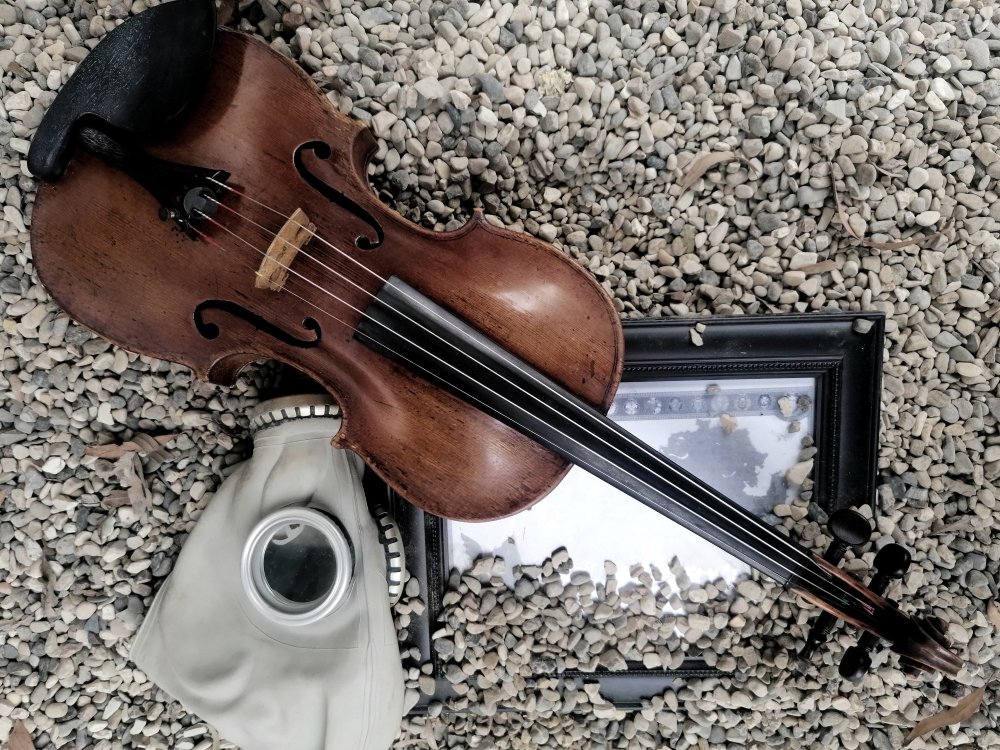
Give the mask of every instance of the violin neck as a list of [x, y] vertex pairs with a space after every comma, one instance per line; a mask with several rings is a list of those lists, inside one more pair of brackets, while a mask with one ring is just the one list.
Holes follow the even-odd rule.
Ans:
[[356, 328], [355, 339], [423, 377], [662, 514], [840, 618], [890, 641], [894, 650], [922, 664], [955, 675], [962, 663], [938, 642], [928, 630], [839, 569], [818, 558], [662, 455], [617, 424], [396, 277], [391, 277], [375, 297]]
[[787, 537], [677, 465], [614, 422], [399, 279], [390, 278], [367, 309], [355, 334], [359, 341], [448, 390], [460, 398], [728, 552], [785, 586], [815, 567], [813, 557]]

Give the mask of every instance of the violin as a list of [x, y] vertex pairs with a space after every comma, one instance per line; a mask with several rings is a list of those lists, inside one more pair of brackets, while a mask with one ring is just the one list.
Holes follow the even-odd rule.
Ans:
[[819, 558], [676, 465], [605, 416], [620, 380], [623, 358], [622, 326], [609, 298], [591, 275], [549, 244], [488, 223], [480, 212], [456, 232], [435, 233], [415, 225], [382, 204], [366, 180], [366, 165], [377, 144], [367, 128], [336, 111], [305, 72], [262, 42], [217, 26], [212, 0], [178, 0], [146, 10], [105, 36], [59, 93], [31, 144], [27, 166], [40, 179], [31, 232], [34, 264], [51, 296], [80, 323], [127, 349], [184, 364], [214, 383], [230, 383], [241, 368], [256, 359], [278, 359], [318, 380], [340, 403], [344, 420], [334, 444], [354, 451], [402, 496], [429, 512], [454, 519], [485, 520], [519, 512], [544, 497], [574, 463], [692, 530], [826, 611], [819, 633], [837, 618], [867, 632], [848, 672], [864, 673], [874, 641], [884, 639], [908, 667], [956, 675], [963, 662], [947, 648], [939, 620], [911, 618], [881, 594], [901, 560], [883, 560], [881, 584], [865, 586], [834, 565], [839, 554]]

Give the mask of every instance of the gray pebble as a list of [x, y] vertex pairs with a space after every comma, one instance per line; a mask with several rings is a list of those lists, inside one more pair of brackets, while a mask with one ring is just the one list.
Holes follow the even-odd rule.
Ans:
[[977, 38], [972, 38], [965, 41], [963, 45], [966, 53], [966, 57], [970, 62], [974, 69], [984, 71], [990, 69], [990, 63], [991, 53], [988, 45], [984, 40]]
[[749, 117], [749, 128], [750, 132], [757, 136], [766, 137], [770, 135], [771, 122], [769, 118], [758, 115]]
[[823, 205], [829, 197], [829, 190], [813, 188], [809, 186], [801, 186], [796, 193], [797, 202], [801, 205]]
[[995, 595], [995, 586], [991, 578], [987, 572], [973, 569], [966, 573], [964, 583], [970, 594], [981, 600], [991, 600]]
[[365, 29], [370, 30], [381, 24], [386, 24], [392, 21], [393, 15], [390, 11], [380, 7], [371, 7], [360, 12], [359, 19], [360, 23]]
[[497, 103], [505, 99], [503, 87], [498, 80], [494, 76], [487, 74], [478, 74], [473, 77], [473, 81], [478, 85], [480, 89], [492, 102]]
[[757, 225], [761, 232], [766, 233], [771, 232], [783, 226], [785, 222], [778, 215], [764, 212], [757, 215], [756, 219]]
[[23, 12], [23, 21], [38, 30], [41, 31], [45, 29], [47, 23], [44, 16], [37, 11], [26, 7]]

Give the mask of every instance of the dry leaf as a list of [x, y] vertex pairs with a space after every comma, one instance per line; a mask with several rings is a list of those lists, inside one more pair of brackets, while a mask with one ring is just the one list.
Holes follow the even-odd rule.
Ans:
[[128, 492], [125, 490], [115, 490], [104, 497], [101, 501], [102, 506], [108, 509], [113, 509], [131, 504]]
[[862, 245], [873, 249], [884, 250], [897, 250], [914, 245], [918, 246], [931, 245], [943, 236], [950, 228], [951, 224], [948, 222], [935, 232], [910, 237], [902, 240], [887, 242], [881, 242], [868, 239], [858, 234], [850, 224], [848, 215], [841, 201], [840, 195], [833, 172], [833, 162], [828, 162], [832, 187], [835, 200], [837, 214], [842, 226], [848, 234]]
[[129, 452], [122, 456], [115, 464], [115, 470], [122, 485], [127, 492], [129, 501], [137, 517], [142, 519], [152, 506], [152, 496], [146, 484], [138, 454], [134, 452]]
[[807, 274], [825, 273], [840, 268], [839, 264], [833, 260], [826, 260], [817, 263], [804, 266], [798, 269]]
[[431, 721], [425, 719], [425, 720], [422, 730], [422, 736], [431, 750], [438, 750], [439, 746], [434, 731], [434, 727]]
[[907, 736], [904, 741], [904, 746], [909, 744], [914, 740], [945, 726], [959, 723], [968, 719], [977, 713], [982, 703], [986, 688], [984, 686], [974, 690], [955, 704], [952, 708], [942, 711], [920, 721]]
[[837, 215], [843, 228], [850, 236], [861, 242], [863, 238], [855, 232], [849, 221], [849, 217], [842, 203], [834, 174], [833, 162], [828, 162], [830, 173], [831, 184], [835, 201]]
[[12, 731], [8, 739], [8, 744], [9, 750], [35, 750], [35, 746], [32, 738], [22, 721], [18, 721], [14, 726]]
[[950, 227], [950, 224], [945, 224], [942, 228], [932, 233], [920, 235], [916, 235], [902, 240], [890, 242], [879, 242], [871, 240], [862, 240], [862, 244], [873, 249], [888, 250], [892, 250], [901, 249], [908, 246], [915, 245], [920, 246], [932, 244], [945, 234]]
[[955, 532], [970, 531], [972, 527], [971, 524], [971, 519], [967, 517], [964, 517], [945, 525], [933, 531], [934, 534], [943, 534]]
[[871, 164], [875, 169], [885, 175], [891, 178], [903, 179], [906, 176], [900, 173], [891, 171], [877, 164]]
[[992, 623], [1000, 634], [1000, 605], [995, 601], [991, 601], [987, 608], [987, 614], [988, 620]]
[[133, 440], [119, 445], [114, 444], [91, 446], [86, 449], [85, 455], [108, 459], [117, 459], [129, 452], [150, 454], [163, 459], [162, 447], [171, 442], [178, 434], [167, 434], [154, 437], [140, 433], [135, 436]]
[[695, 157], [689, 164], [687, 173], [680, 182], [681, 190], [686, 190], [693, 186], [707, 171], [714, 167], [734, 160], [738, 160], [749, 166], [750, 162], [736, 152], [728, 151], [717, 151], [715, 152], [704, 152]]

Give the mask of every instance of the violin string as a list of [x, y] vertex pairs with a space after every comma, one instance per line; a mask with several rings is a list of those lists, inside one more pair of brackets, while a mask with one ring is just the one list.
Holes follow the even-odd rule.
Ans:
[[[356, 331], [356, 328], [352, 325], [334, 315], [324, 308], [303, 296], [289, 289], [287, 283], [283, 290], [292, 296], [344, 326], [349, 330], [363, 336], [364, 334]], [[774, 561], [777, 566], [793, 575], [797, 575], [801, 578], [805, 578], [804, 573], [809, 573], [815, 578], [817, 574], [826, 577], [820, 582], [824, 584], [831, 583], [836, 583], [832, 577], [825, 571], [814, 566], [799, 573], [797, 573], [778, 561]], [[407, 357], [387, 347], [396, 356], [411, 366], [414, 370], [431, 375], [422, 365], [413, 361]], [[735, 540], [737, 539], [735, 534], [719, 526], [707, 517], [696, 513], [697, 517], [709, 524], [723, 534]], [[452, 387], [472, 403], [485, 407], [486, 404], [473, 395], [456, 386]], [[525, 425], [517, 423], [519, 428], [531, 437], [537, 439], [541, 439], [541, 435]], [[837, 584], [841, 591], [864, 606], [865, 602], [855, 594], [849, 590]], [[649, 483], [635, 476], [626, 470], [623, 470], [626, 474], [655, 492], [659, 492], [656, 488], [652, 487]], [[590, 470], [602, 479], [606, 481], [610, 480], [610, 475], [595, 467]], [[331, 297], [352, 309], [358, 310], [345, 301], [341, 300], [331, 293], [325, 292]], [[851, 604], [850, 599], [841, 596], [837, 598], [840, 604], [847, 606]], [[386, 326], [385, 324], [378, 321], [373, 321], [378, 323], [385, 328], [398, 337], [402, 339], [402, 335]], [[556, 428], [552, 428], [568, 439], [570, 438]], [[210, 240], [211, 243], [217, 247], [222, 247], [219, 243]], [[245, 267], [252, 271], [254, 270], [252, 266], [244, 264]], [[712, 512], [721, 515], [718, 511], [708, 506]], [[518, 405], [508, 401], [522, 410], [528, 411]], [[491, 389], [487, 388], [493, 394], [499, 396], [496, 392]], [[234, 235], [242, 241], [247, 242], [244, 238]], [[199, 231], [199, 235], [206, 237], [208, 236]], [[780, 550], [774, 549], [780, 554], [782, 554]], [[434, 357], [443, 362], [440, 358]], [[809, 560], [812, 563], [811, 557]]]
[[[798, 554], [808, 566], [804, 572], [808, 572], [814, 575], [814, 579], [818, 575], [821, 579], [823, 584], [832, 583], [849, 596], [859, 602], [864, 606], [868, 606], [862, 599], [848, 589], [843, 588], [828, 572], [816, 566], [811, 556], [786, 537], [780, 534], [775, 530], [765, 526], [768, 530], [773, 531], [774, 536], [788, 549]], [[297, 277], [307, 282], [318, 290], [362, 316], [367, 318], [372, 321], [377, 323], [394, 335], [401, 338], [403, 336], [385, 324], [370, 317], [363, 311], [344, 300], [338, 297], [315, 282], [309, 279], [290, 267], [275, 260], [278, 265]], [[245, 244], [263, 257], [268, 257], [267, 252], [258, 248], [249, 241], [216, 220], [212, 217], [199, 211], [202, 217]], [[669, 486], [705, 507], [717, 516], [725, 518], [721, 512], [685, 490], [677, 486], [668, 480], [665, 480]], [[428, 351], [415, 342], [411, 341], [406, 341], [443, 364], [462, 375], [462, 371], [452, 364]], [[348, 327], [353, 329], [354, 327], [337, 318], [323, 308], [316, 305], [302, 296], [292, 293], [296, 297], [306, 303]], [[703, 515], [697, 516], [711, 525], [719, 531], [734, 539], [738, 538], [733, 533], [722, 528], [711, 520]], [[762, 538], [757, 537], [763, 544], [787, 559], [792, 559], [787, 552], [783, 552]], [[528, 413], [526, 408], [497, 393], [491, 389], [487, 389], [494, 395], [509, 403], [519, 409]], [[636, 477], [626, 470], [625, 473], [635, 480], [643, 484], [659, 494], [659, 491], [640, 478]], [[614, 450], [621, 451], [608, 443], [599, 436], [595, 435], [582, 425], [578, 425], [586, 432], [601, 441]], [[781, 563], [775, 562], [780, 568], [795, 576], [805, 578], [801, 574], [797, 573]], [[396, 352], [392, 352], [397, 356], [405, 360], [415, 367], [426, 372], [422, 367]], [[525, 426], [519, 424], [519, 428], [527, 432], [531, 432], [534, 437], [539, 437], [538, 435]], [[481, 404], [483, 403], [469, 394], [462, 391], [463, 395]], [[572, 442], [571, 438], [560, 431], [556, 428], [553, 428], [561, 435]], [[359, 287], [374, 299], [377, 299], [372, 293]], [[717, 498], [727, 502], [727, 500], [713, 491]], [[761, 523], [757, 518], [747, 513], [749, 518]], [[329, 269], [325, 264], [321, 264], [333, 272], [344, 277], [333, 269]], [[255, 223], [245, 217], [240, 216], [246, 221], [250, 223]], [[356, 285], [353, 281], [345, 278], [349, 282]], [[602, 475], [602, 478], [607, 479], [607, 476]], [[841, 602], [847, 602], [842, 597]], [[516, 382], [511, 384], [516, 386]]]
[[[312, 237], [384, 284], [388, 280], [356, 258], [295, 219], [251, 196], [223, 182], [209, 178], [215, 184], [295, 225]], [[524, 370], [517, 361], [508, 358], [503, 352], [501, 356], [507, 364], [515, 368], [523, 375], [545, 388], [574, 409], [580, 409], [577, 404]], [[628, 442], [658, 465], [669, 469], [673, 468], [662, 455], [640, 440], [629, 434]], [[375, 300], [376, 295], [313, 255], [299, 249], [301, 254], [327, 271], [339, 277]], [[278, 235], [262, 225], [212, 197], [214, 203], [261, 230], [268, 238], [275, 239]], [[751, 514], [752, 522], [771, 537], [785, 544], [787, 539], [770, 526]], [[429, 330], [418, 321], [379, 300], [384, 305], [430, 333], [443, 342], [450, 345], [461, 353], [466, 354], [442, 337]], [[399, 291], [450, 327], [450, 322], [420, 300], [411, 296], [404, 290]], [[803, 550], [795, 548], [795, 552], [803, 559], [811, 561], [811, 557]], [[691, 494], [671, 483], [673, 488], [696, 500]], [[554, 412], [555, 407], [534, 397], [537, 401]], [[514, 386], [527, 395], [532, 395], [512, 381]], [[609, 448], [615, 448], [602, 439]], [[286, 245], [292, 244], [283, 239]]]
[[[774, 529], [768, 526], [751, 514], [746, 514], [746, 517], [757, 523], [757, 525], [762, 526], [767, 530], [772, 532], [772, 537], [778, 540], [780, 544], [784, 545], [788, 549], [797, 554], [803, 562], [807, 565], [810, 570], [814, 569], [824, 580], [824, 582], [835, 583], [840, 590], [862, 603], [866, 608], [869, 606], [849, 590], [844, 588], [835, 582], [828, 572], [816, 566], [812, 557], [786, 537], [780, 534]], [[340, 302], [359, 314], [372, 320], [364, 311], [357, 308], [343, 300], [309, 279], [284, 264], [277, 263], [283, 268], [298, 277], [308, 282], [317, 289], [331, 297], [336, 301]], [[695, 496], [666, 479], [665, 478], [666, 483], [675, 490], [685, 495], [717, 515], [724, 518], [724, 515], [719, 510], [714, 508]], [[313, 260], [324, 268], [339, 276], [349, 283], [356, 287], [374, 299], [377, 299], [373, 293], [365, 289], [352, 280], [348, 278], [341, 273], [331, 268], [317, 259], [304, 252], [305, 257], [313, 259]], [[214, 223], [225, 231], [235, 237], [248, 246], [260, 255], [267, 257], [267, 253], [261, 250], [248, 241], [247, 240], [218, 222], [204, 214], [202, 214], [205, 218], [209, 218]], [[270, 230], [249, 218], [244, 216], [230, 207], [223, 206], [243, 220], [259, 228], [267, 235], [271, 237], [277, 237]], [[428, 354], [457, 372], [461, 374], [461, 370], [457, 368], [453, 365], [427, 351], [414, 342], [410, 341], [411, 344], [419, 348], [427, 354]], [[586, 432], [592, 436], [603, 442], [611, 448], [626, 456], [622, 451], [599, 436], [595, 435], [589, 430], [581, 425], [578, 425]], [[787, 559], [789, 560], [793, 559], [786, 553], [783, 553], [772, 544], [768, 544], [763, 538], [759, 537], [757, 538], [767, 546]], [[716, 524], [713, 523], [708, 519], [701, 515], [698, 517], [709, 523], [715, 528], [733, 538], [735, 538], [734, 534], [729, 533], [722, 529]], [[651, 487], [648, 483], [644, 482], [633, 475], [629, 472], [625, 472], [634, 479], [641, 482], [651, 489], [658, 492], [655, 488]], [[504, 398], [505, 401], [526, 412], [529, 411], [518, 404], [516, 404], [508, 399]], [[727, 502], [725, 498], [718, 494], [711, 487], [707, 488], [720, 499], [724, 502]], [[403, 313], [397, 310], [393, 311], [402, 315], [416, 324], [422, 326], [418, 321], [414, 321]], [[531, 397], [532, 394], [512, 382], [511, 384], [518, 388]], [[643, 443], [637, 443], [633, 440], [629, 440], [641, 448], [649, 448]], [[397, 332], [380, 323], [381, 325], [395, 335], [401, 337]], [[778, 563], [778, 566], [790, 573], [793, 572], [785, 566]], [[314, 236], [318, 235], [305, 227], [301, 227], [309, 232]], [[384, 305], [392, 309], [391, 305], [387, 305], [383, 300], [377, 300]], [[443, 341], [445, 340], [431, 331], [427, 331]], [[452, 345], [456, 350], [471, 357], [471, 355], [469, 355]], [[282, 215], [275, 209], [269, 209], [280, 216]], [[379, 278], [382, 278], [373, 271], [366, 269]], [[293, 295], [304, 301], [308, 301], [298, 295]], [[418, 367], [416, 364], [407, 359], [407, 360], [413, 366]], [[406, 360], [406, 358], [395, 352], [393, 353]], [[557, 432], [568, 438], [565, 434], [557, 430]], [[527, 430], [527, 428], [522, 425], [518, 425], [523, 429]], [[530, 373], [526, 373], [522, 370], [523, 374], [530, 376]], [[337, 250], [331, 243], [326, 242], [332, 247]], [[327, 312], [321, 308], [317, 307], [320, 311]], [[656, 457], [662, 458], [663, 457], [656, 453]], [[217, 201], [213, 201], [220, 205], [224, 205]], [[346, 255], [342, 251], [338, 250], [342, 255]], [[469, 394], [464, 394], [463, 395], [472, 398]], [[648, 454], [651, 449], [644, 451]], [[432, 309], [424, 307], [433, 312], [435, 312]], [[302, 225], [295, 222], [300, 228]], [[577, 405], [572, 402], [568, 402], [575, 406]], [[541, 402], [537, 397], [532, 397]], [[672, 468], [668, 463], [667, 468]], [[338, 321], [337, 321], [348, 325], [343, 321]], [[499, 395], [494, 392], [491, 390], [495, 395]], [[446, 322], [448, 320], [441, 318]], [[605, 475], [604, 479], [608, 479]], [[419, 300], [415, 300], [414, 301], [419, 302]]]
[[[215, 184], [293, 224], [312, 237], [384, 284], [389, 280], [318, 233], [275, 208], [221, 181], [209, 178]], [[544, 387], [572, 408], [579, 409], [578, 405], [558, 391], [552, 389], [545, 383], [539, 381], [529, 372], [524, 370], [516, 360], [509, 359], [505, 352], [500, 355], [503, 360], [527, 378]], [[657, 464], [668, 469], [672, 468], [663, 455], [629, 433], [627, 442]], [[372, 292], [304, 250], [298, 249], [302, 256], [342, 279], [373, 299], [378, 299]], [[213, 202], [264, 232], [265, 236], [272, 240], [278, 236], [266, 227], [212, 197]], [[754, 524], [772, 538], [787, 544], [787, 538], [779, 534], [775, 529], [751, 514]], [[413, 297], [405, 290], [399, 291], [446, 325], [451, 326], [450, 321], [442, 317], [432, 308], [426, 306], [420, 299]], [[403, 312], [392, 310], [427, 331], [424, 326]], [[802, 559], [811, 561], [811, 557], [803, 550], [796, 548], [796, 552]], [[690, 493], [671, 483], [674, 489], [696, 500]], [[515, 383], [511, 384], [527, 395], [532, 395]], [[555, 412], [555, 407], [545, 402], [538, 402]], [[450, 344], [440, 336], [428, 331], [444, 343]], [[607, 441], [601, 440], [610, 448], [615, 449]], [[452, 345], [459, 353], [465, 353]], [[284, 244], [291, 244], [286, 239]], [[718, 497], [722, 496], [713, 492]]]
[[[353, 325], [334, 315], [327, 310], [319, 307], [297, 294], [290, 292], [293, 296], [311, 305], [338, 323], [344, 326], [351, 331], [355, 330]], [[195, 225], [190, 225], [191, 229], [198, 234], [201, 239], [221, 250], [227, 253], [229, 249], [224, 246], [209, 235], [199, 229]], [[256, 276], [261, 276], [258, 268], [254, 268], [251, 264], [242, 263], [242, 268], [249, 270]]]

